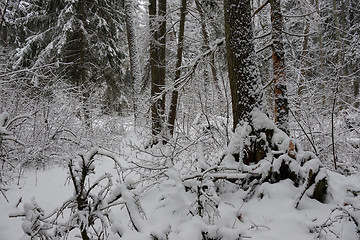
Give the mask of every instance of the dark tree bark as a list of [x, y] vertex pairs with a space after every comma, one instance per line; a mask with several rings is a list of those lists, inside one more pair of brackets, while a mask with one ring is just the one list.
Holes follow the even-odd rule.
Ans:
[[229, 79], [232, 99], [232, 103], [234, 130], [238, 125], [247, 128], [246, 123], [251, 127], [251, 131], [249, 135], [249, 142], [244, 142], [244, 146], [241, 153], [232, 153], [236, 161], [242, 161], [244, 164], [257, 163], [266, 156], [266, 150], [260, 136], [262, 129], [255, 129], [252, 119], [254, 111], [261, 108], [262, 102], [262, 89], [258, 72], [255, 62], [255, 56], [251, 18], [250, 0], [245, 0], [241, 1], [235, 0], [224, 0], [226, 46], [227, 54]]
[[284, 49], [282, 39], [283, 19], [281, 11], [280, 0], [270, 0], [271, 10], [272, 36], [273, 42], [272, 46], [273, 56], [273, 69], [274, 81], [275, 113], [275, 121], [278, 127], [286, 133], [289, 134], [289, 128], [288, 124], [289, 118], [289, 112], [287, 94], [286, 80], [285, 75], [285, 62]]
[[224, 0], [225, 24], [226, 45], [228, 65], [228, 71], [232, 98], [233, 124], [234, 130], [241, 120], [251, 122], [251, 113], [256, 107], [260, 107], [261, 103], [261, 90], [257, 69], [255, 63], [253, 36], [251, 21], [251, 13], [250, 0], [245, 0], [241, 1], [235, 0]]
[[[321, 68], [322, 77], [321, 78], [322, 101], [322, 105], [324, 108], [326, 103], [325, 90], [325, 86], [324, 82], [325, 82], [323, 78], [324, 78], [326, 70], [325, 69], [325, 64], [323, 42], [323, 35], [320, 23], [318, 26], [318, 37], [319, 49], [319, 53]], [[319, 0], [315, 0], [316, 7], [316, 11], [319, 16], [320, 16], [320, 13]]]
[[175, 87], [174, 91], [172, 93], [171, 103], [169, 112], [168, 125], [169, 132], [171, 136], [173, 136], [175, 121], [177, 112], [178, 94], [176, 83], [178, 79], [179, 79], [181, 75], [181, 71], [180, 69], [182, 62], [183, 48], [184, 40], [185, 24], [186, 18], [187, 4], [187, 0], [182, 0], [181, 3], [180, 24], [179, 28], [178, 47], [177, 52], [176, 69], [174, 82], [175, 82], [174, 88]]
[[[153, 100], [151, 107], [152, 123], [152, 132], [153, 136], [158, 136], [162, 131], [164, 123], [165, 99], [165, 95], [161, 94], [163, 89], [165, 85], [165, 60], [166, 38], [166, 0], [158, 0], [158, 8], [157, 5], [157, 0], [149, 0], [150, 36], [151, 34], [150, 47], [150, 57], [151, 79], [151, 96]], [[156, 18], [159, 18], [160, 23], [157, 22]]]
[[[358, 99], [359, 97], [360, 81], [360, 77], [358, 76], [354, 79], [353, 86], [353, 92], [355, 101], [354, 106], [356, 108], [360, 108], [360, 100]], [[359, 62], [359, 60], [356, 61]]]

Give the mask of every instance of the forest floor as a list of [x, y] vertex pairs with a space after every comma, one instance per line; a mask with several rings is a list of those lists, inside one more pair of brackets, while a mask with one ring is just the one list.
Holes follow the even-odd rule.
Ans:
[[[120, 206], [112, 208], [111, 218], [113, 225], [108, 230], [108, 239], [119, 239], [118, 235], [113, 232], [120, 228], [124, 239], [135, 240], [154, 239], [150, 236], [165, 236], [169, 239], [198, 240], [204, 239], [205, 232], [207, 239], [237, 239], [240, 235], [240, 239], [263, 240], [288, 240], [332, 239], [359, 240], [359, 228], [353, 218], [360, 219], [359, 210], [352, 212], [353, 208], [359, 207], [360, 199], [359, 193], [360, 185], [360, 173], [346, 176], [327, 170], [328, 181], [328, 191], [325, 203], [321, 203], [305, 195], [296, 209], [295, 205], [299, 190], [290, 180], [283, 180], [275, 184], [264, 183], [258, 188], [252, 198], [244, 203], [243, 199], [247, 193], [236, 186], [230, 184], [224, 189], [219, 188], [217, 209], [200, 217], [192, 214], [196, 195], [187, 192], [172, 178], [160, 182], [154, 187], [141, 193], [138, 204], [142, 210], [142, 227], [140, 231], [135, 231], [126, 212]], [[25, 204], [34, 200], [47, 214], [58, 208], [74, 194], [73, 186], [68, 177], [68, 171], [67, 167], [54, 166], [44, 170], [27, 170], [19, 180], [8, 187], [5, 193], [7, 200], [0, 195], [0, 240], [31, 239], [26, 237], [22, 229], [23, 218], [9, 216], [23, 211]], [[92, 179], [107, 173], [117, 176], [112, 160], [106, 157], [101, 157], [95, 163], [95, 174]], [[67, 238], [75, 240], [79, 232], [76, 228]], [[123, 146], [124, 154], [135, 154], [128, 146]], [[137, 184], [136, 189], [141, 189], [141, 184]]]

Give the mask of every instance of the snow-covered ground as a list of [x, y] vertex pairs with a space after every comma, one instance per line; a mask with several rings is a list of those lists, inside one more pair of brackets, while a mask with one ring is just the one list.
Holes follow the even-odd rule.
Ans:
[[[248, 200], [244, 201], [249, 192], [242, 189], [236, 184], [222, 180], [215, 183], [200, 177], [195, 177], [181, 169], [188, 169], [168, 161], [166, 147], [162, 146], [144, 159], [144, 149], [131, 148], [122, 141], [120, 157], [107, 152], [108, 157], [102, 155], [97, 157], [94, 163], [95, 171], [87, 180], [90, 185], [97, 179], [105, 174], [113, 175], [111, 190], [100, 204], [105, 207], [111, 204], [111, 200], [121, 193], [118, 205], [111, 207], [111, 211], [105, 216], [110, 220], [107, 229], [108, 239], [126, 239], [130, 240], [155, 239], [188, 240], [216, 239], [231, 240], [240, 239], [265, 240], [299, 240], [326, 239], [359, 240], [360, 232], [359, 220], [360, 216], [360, 173], [345, 176], [323, 168], [321, 173], [327, 176], [328, 185], [325, 203], [321, 203], [309, 197], [307, 192], [301, 196], [302, 186], [296, 187], [289, 178], [272, 184], [265, 182], [259, 185]], [[7, 187], [5, 194], [8, 201], [0, 194], [0, 240], [31, 239], [22, 231], [32, 227], [21, 217], [8, 217], [24, 212], [24, 208], [30, 210], [35, 201], [44, 211], [44, 216], [63, 206], [64, 202], [72, 198], [74, 191], [73, 183], [69, 177], [69, 168], [54, 165], [43, 171], [26, 170], [18, 185], [14, 183]], [[142, 158], [143, 162], [153, 163], [152, 155], [163, 154], [163, 164], [143, 166], [136, 165], [135, 159]], [[66, 239], [79, 239], [80, 229], [74, 228]], [[89, 161], [89, 156], [99, 150], [95, 148], [84, 154], [85, 161]], [[63, 222], [69, 220], [69, 210], [58, 218]], [[126, 171], [119, 172], [120, 166], [114, 167], [114, 161], [109, 156], [115, 158]], [[198, 146], [197, 161], [203, 161], [202, 148]], [[104, 187], [107, 181], [103, 181], [99, 185]], [[303, 197], [296, 208], [299, 196]], [[101, 212], [97, 212], [100, 219], [103, 216]], [[144, 167], [142, 172], [136, 169]], [[185, 180], [184, 173], [189, 179]], [[162, 161], [160, 157], [155, 161]]]
[[[329, 191], [326, 204], [321, 203], [306, 196], [301, 201], [297, 209], [294, 207], [296, 196], [299, 191], [290, 180], [284, 180], [274, 184], [264, 183], [256, 192], [253, 198], [245, 203], [241, 200], [246, 193], [240, 189], [235, 188], [219, 195], [220, 200], [217, 214], [211, 219], [191, 215], [188, 210], [193, 207], [194, 195], [185, 193], [184, 189], [171, 180], [165, 181], [145, 194], [142, 198], [140, 203], [146, 217], [142, 220], [144, 226], [140, 233], [131, 230], [129, 221], [124, 214], [119, 213], [119, 221], [128, 229], [124, 231], [123, 239], [151, 239], [149, 234], [153, 233], [158, 236], [169, 231], [169, 239], [202, 239], [201, 231], [208, 232], [209, 237], [223, 236], [223, 239], [235, 239], [240, 233], [241, 239], [268, 240], [290, 239], [297, 240], [316, 239], [319, 235], [318, 229], [323, 226], [320, 239], [333, 239], [358, 240], [356, 225], [346, 215], [336, 211], [331, 212], [337, 208], [346, 208], [351, 203], [356, 204], [360, 202], [359, 196], [355, 196], [346, 190], [350, 189], [359, 190], [360, 174], [347, 177], [328, 171], [329, 179]], [[21, 226], [23, 218], [9, 218], [9, 214], [21, 212], [25, 202], [31, 202], [32, 197], [46, 212], [50, 212], [59, 206], [73, 194], [72, 185], [66, 182], [68, 169], [55, 167], [48, 170], [35, 172], [26, 172], [19, 185], [10, 186], [6, 193], [9, 203], [2, 198], [0, 203], [0, 240], [12, 240], [21, 239], [24, 235]], [[96, 172], [112, 171], [114, 165], [107, 159], [102, 159], [96, 166]], [[110, 239], [118, 239], [119, 237], [112, 233]], [[355, 216], [359, 220], [359, 210]], [[116, 214], [113, 215], [116, 220]]]
[[71, 186], [65, 183], [67, 176], [67, 169], [57, 167], [55, 168], [44, 171], [33, 172], [33, 171], [26, 172], [21, 180], [19, 185], [13, 184], [15, 185], [9, 187], [5, 194], [10, 203], [8, 203], [2, 196], [0, 202], [0, 239], [7, 240], [13, 240], [20, 239], [24, 234], [21, 227], [22, 222], [22, 218], [9, 218], [9, 214], [20, 212], [23, 210], [24, 203], [30, 202], [33, 197], [36, 201], [46, 212], [50, 212], [61, 205], [65, 200], [71, 196], [72, 192]]

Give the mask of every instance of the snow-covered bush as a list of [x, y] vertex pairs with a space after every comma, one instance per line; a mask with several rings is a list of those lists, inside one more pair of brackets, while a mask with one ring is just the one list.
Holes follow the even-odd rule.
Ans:
[[24, 144], [18, 137], [15, 133], [16, 130], [24, 124], [31, 118], [27, 115], [22, 115], [15, 117], [11, 119], [6, 111], [0, 114], [0, 160], [1, 164], [0, 175], [0, 179], [1, 185], [9, 183], [15, 176], [18, 171], [22, 171], [19, 168], [19, 163], [22, 161], [18, 159], [21, 157], [18, 154], [24, 150]]
[[[55, 75], [49, 79], [43, 72], [51, 73], [56, 66], [51, 64], [34, 69], [14, 71], [5, 69], [2, 76], [4, 80], [0, 82], [0, 110], [2, 123], [0, 139], [11, 138], [6, 140], [1, 140], [0, 147], [0, 161], [6, 161], [7, 165], [2, 165], [2, 183], [9, 182], [20, 175], [27, 169], [43, 169], [55, 164], [66, 165], [66, 154], [77, 151], [87, 149], [93, 145], [100, 145], [111, 149], [119, 143], [119, 137], [125, 132], [124, 127], [127, 123], [119, 120], [119, 116], [99, 116], [100, 111], [98, 95], [94, 94], [89, 96], [87, 102], [82, 101], [77, 97], [78, 89], [68, 84], [59, 76]], [[89, 107], [91, 128], [84, 123], [83, 109], [85, 105]], [[10, 179], [5, 179], [5, 174]]]
[[34, 198], [33, 198], [30, 203], [24, 203], [24, 211], [20, 213], [10, 215], [10, 217], [23, 217], [22, 229], [25, 234], [21, 239], [23, 240], [27, 240], [58, 239], [61, 235], [57, 234], [54, 230], [54, 226], [50, 219], [52, 215], [45, 215], [44, 211], [36, 202]]
[[[302, 150], [298, 143], [279, 130], [261, 114], [257, 113], [253, 118], [255, 129], [271, 129], [271, 138], [264, 135], [263, 142], [265, 150], [271, 149], [260, 162], [247, 165], [237, 160], [233, 155], [240, 154], [240, 149], [246, 149], [245, 145], [238, 145], [241, 137], [246, 144], [247, 131], [239, 129], [234, 135], [231, 143], [224, 154], [214, 149], [219, 154], [205, 154], [203, 139], [178, 139], [176, 143], [170, 141], [165, 145], [159, 144], [149, 148], [121, 146], [124, 156], [120, 159], [115, 154], [96, 148], [72, 158], [69, 164], [69, 181], [74, 187], [74, 195], [64, 202], [47, 221], [44, 214], [34, 226], [42, 226], [42, 234], [47, 234], [55, 239], [71, 239], [77, 236], [83, 239], [168, 239], [193, 239], [197, 240], [214, 239], [234, 240], [251, 238], [256, 239], [281, 239], [283, 228], [288, 228], [290, 234], [301, 234], [307, 239], [334, 239], [338, 236], [353, 240], [358, 235], [359, 199], [358, 176], [348, 178], [324, 168], [314, 154]], [[115, 169], [106, 163], [109, 158], [115, 160]], [[350, 230], [344, 236], [343, 226]], [[50, 220], [52, 228], [46, 229]], [[98, 169], [107, 169], [99, 173]], [[108, 166], [100, 168], [99, 164]]]
[[[137, 168], [137, 173], [141, 176], [139, 181], [146, 183], [152, 188], [158, 186], [162, 189], [165, 183], [176, 190], [164, 195], [161, 199], [161, 208], [169, 207], [174, 203], [174, 199], [182, 199], [185, 203], [182, 208], [192, 216], [188, 219], [202, 219], [201, 239], [221, 239], [225, 236], [219, 235], [220, 230], [216, 224], [221, 217], [221, 211], [219, 207], [222, 201], [222, 194], [241, 190], [245, 191], [240, 201], [249, 202], [253, 199], [262, 199], [267, 193], [265, 186], [269, 184], [276, 184], [282, 181], [291, 181], [296, 190], [293, 199], [293, 208], [297, 208], [304, 198], [311, 198], [325, 203], [328, 196], [328, 175], [316, 155], [311, 152], [302, 150], [298, 142], [277, 128], [273, 122], [264, 114], [256, 110], [252, 115], [252, 123], [243, 125], [237, 128], [226, 152], [221, 158], [219, 153], [217, 158], [210, 154], [204, 154], [201, 140], [197, 141], [196, 157], [185, 160], [181, 158], [181, 150], [170, 143], [166, 146], [155, 146], [147, 152], [143, 150], [153, 161], [140, 160], [141, 158], [133, 161]], [[257, 162], [243, 162], [242, 160], [255, 146], [259, 150], [253, 158], [262, 159]], [[258, 132], [259, 139], [251, 139], [254, 131]], [[216, 234], [203, 230], [210, 227], [215, 229]], [[193, 149], [196, 143], [192, 142], [186, 147]], [[236, 216], [241, 220], [241, 214]]]
[[22, 228], [25, 234], [24, 240], [28, 235], [29, 239], [66, 239], [77, 236], [84, 240], [95, 239], [108, 239], [109, 235], [109, 228], [117, 235], [121, 236], [124, 228], [120, 223], [112, 220], [111, 214], [111, 210], [119, 206], [121, 212], [125, 207], [128, 220], [132, 225], [132, 228], [137, 231], [141, 231], [143, 223], [142, 222], [141, 209], [135, 199], [134, 195], [131, 191], [131, 184], [122, 180], [122, 178], [117, 179], [117, 184], [113, 185], [113, 175], [109, 173], [104, 173], [94, 177], [96, 156], [101, 155], [113, 160], [116, 171], [120, 174], [122, 169], [117, 157], [111, 153], [98, 148], [94, 148], [85, 154], [80, 154], [74, 159], [70, 160], [68, 165], [69, 173], [68, 177], [74, 189], [74, 195], [70, 197], [50, 215], [46, 215], [34, 200], [30, 203], [24, 204], [24, 211], [16, 214], [11, 214], [10, 217], [22, 217], [23, 221]]
[[[222, 163], [229, 168], [233, 168], [251, 175], [240, 182], [243, 188], [253, 188], [265, 182], [273, 183], [286, 179], [291, 179], [295, 186], [304, 185], [306, 190], [313, 184], [323, 179], [317, 179], [320, 169], [321, 164], [317, 157], [311, 152], [303, 151], [298, 143], [295, 139], [289, 137], [279, 129], [275, 125], [265, 114], [259, 111], [252, 112], [252, 124], [245, 123], [237, 128]], [[248, 157], [249, 152], [256, 152], [255, 156]], [[247, 162], [243, 162], [244, 156], [252, 161]]]
[[[334, 168], [334, 158], [336, 159], [337, 165], [337, 171], [341, 171], [345, 174], [352, 174], [358, 172], [360, 157], [360, 139], [359, 141], [360, 125], [359, 110], [355, 109], [348, 109], [337, 112], [334, 116], [334, 123], [332, 124], [330, 116], [317, 113], [315, 108], [311, 110], [311, 114], [304, 111], [310, 111], [305, 108], [297, 118], [298, 123], [293, 125], [294, 134], [298, 140], [302, 143], [303, 147], [317, 154], [318, 157], [324, 165], [330, 168]], [[334, 137], [332, 140], [332, 132]]]

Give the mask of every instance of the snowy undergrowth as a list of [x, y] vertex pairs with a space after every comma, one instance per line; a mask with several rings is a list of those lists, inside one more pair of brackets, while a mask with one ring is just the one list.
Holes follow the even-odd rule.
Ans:
[[[89, 174], [88, 182], [90, 186], [103, 176], [111, 176], [112, 186], [106, 181], [93, 192], [98, 197], [100, 189], [108, 188], [107, 194], [101, 195], [103, 209], [97, 216], [105, 216], [106, 233], [101, 239], [156, 239], [290, 239], [338, 239], [357, 240], [359, 236], [360, 200], [360, 174], [344, 176], [322, 167], [320, 163], [312, 153], [302, 151], [298, 144], [279, 130], [261, 114], [256, 114], [254, 117], [255, 129], [270, 129], [274, 130], [270, 143], [277, 143], [273, 146], [265, 145], [270, 148], [278, 148], [268, 153], [264, 159], [258, 163], [248, 166], [234, 160], [233, 153], [241, 151], [240, 143], [247, 141], [250, 131], [238, 130], [225, 154], [212, 146], [210, 138], [206, 134], [192, 138], [178, 138], [164, 146], [159, 144], [150, 149], [144, 149], [139, 142], [132, 144], [131, 148], [126, 145], [118, 146], [123, 156], [111, 155], [96, 158], [93, 163], [95, 174]], [[55, 168], [35, 175], [27, 173], [28, 179], [23, 181], [21, 187], [11, 187], [6, 193], [10, 203], [1, 202], [0, 239], [18, 239], [27, 235], [21, 232], [21, 224], [27, 221], [26, 218], [8, 218], [8, 214], [23, 212], [31, 207], [31, 199], [34, 195], [38, 206], [44, 209], [44, 214], [48, 214], [76, 195], [71, 184], [64, 184], [69, 170]], [[316, 183], [324, 177], [328, 181], [323, 203], [313, 198], [313, 194]], [[298, 179], [281, 179], [276, 173], [280, 174], [285, 164], [296, 175]], [[66, 236], [72, 240], [83, 228], [77, 222], [72, 225], [78, 228], [73, 230]], [[62, 221], [68, 221], [70, 213], [64, 212]], [[317, 173], [316, 177], [310, 184], [310, 172]], [[96, 148], [82, 156], [89, 156], [100, 149]], [[114, 169], [114, 162], [111, 158], [116, 159], [121, 166]], [[94, 209], [94, 202], [88, 201], [89, 208]], [[294, 144], [294, 148], [289, 150], [290, 141]], [[79, 209], [75, 207], [71, 212], [76, 213]], [[129, 138], [136, 139], [133, 133]], [[108, 208], [111, 203], [117, 203]], [[18, 203], [21, 196], [23, 201]], [[89, 157], [84, 158], [89, 161]]]
[[[193, 202], [197, 199], [194, 194], [186, 193], [184, 189], [171, 180], [165, 181], [142, 196], [139, 203], [144, 211], [144, 218], [136, 219], [140, 222], [141, 231], [134, 231], [126, 212], [122, 211], [120, 207], [114, 208], [110, 215], [113, 222], [112, 231], [122, 231], [123, 239], [152, 239], [150, 235], [165, 239], [167, 234], [169, 239], [202, 239], [206, 232], [208, 239], [236, 239], [240, 236], [244, 239], [289, 239], [316, 239], [319, 235], [319, 239], [358, 239], [356, 226], [349, 217], [338, 209], [345, 208], [359, 207], [360, 199], [345, 189], [358, 187], [360, 175], [348, 177], [328, 171], [330, 190], [328, 196], [327, 203], [323, 204], [306, 196], [301, 202], [298, 209], [294, 209], [295, 195], [299, 192], [289, 179], [275, 184], [263, 184], [250, 201], [244, 203], [242, 199], [246, 196], [246, 192], [234, 186], [233, 191], [228, 191], [219, 195], [218, 212], [212, 223], [201, 217], [190, 213]], [[22, 220], [13, 218], [8, 219], [8, 214], [15, 212], [22, 208], [24, 202], [31, 202], [31, 197], [36, 196], [36, 202], [48, 213], [65, 202], [72, 193], [71, 186], [65, 185], [66, 171], [61, 169], [54, 169], [46, 172], [42, 172], [37, 175], [37, 186], [34, 176], [29, 177], [22, 189], [11, 189], [7, 194], [12, 204], [1, 203], [1, 229], [0, 233], [1, 239], [19, 239], [25, 234], [21, 232]], [[110, 161], [103, 159], [100, 165], [95, 166], [100, 169], [111, 167]], [[109, 230], [109, 239], [119, 239], [118, 235]], [[16, 210], [17, 199], [22, 197], [22, 201]], [[359, 215], [355, 216], [359, 220]]]

